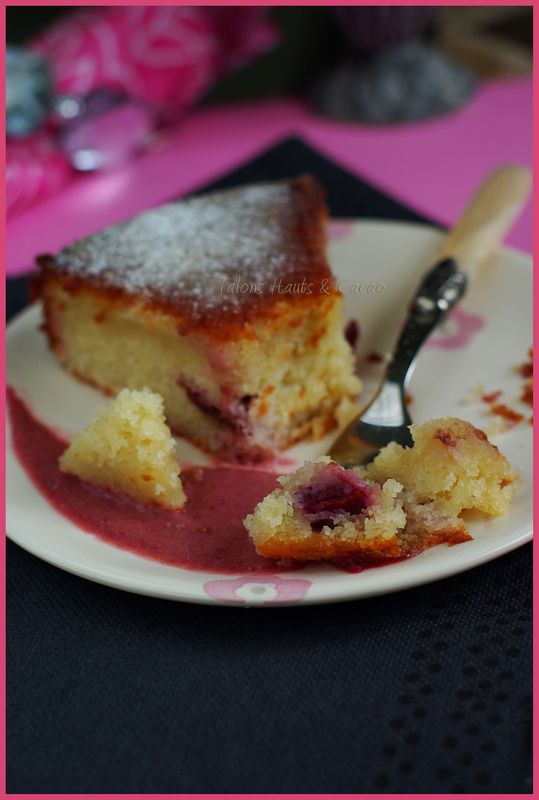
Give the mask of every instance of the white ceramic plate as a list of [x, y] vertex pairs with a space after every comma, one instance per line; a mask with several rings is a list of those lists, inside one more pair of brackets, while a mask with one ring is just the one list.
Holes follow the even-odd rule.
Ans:
[[[9, 537], [35, 555], [65, 570], [106, 585], [151, 596], [201, 603], [265, 605], [332, 602], [393, 592], [455, 574], [502, 555], [530, 540], [532, 529], [532, 428], [525, 422], [500, 435], [496, 442], [521, 474], [521, 484], [509, 515], [500, 518], [476, 521], [469, 526], [474, 540], [453, 547], [439, 546], [405, 562], [352, 575], [323, 565], [280, 575], [224, 575], [190, 571], [154, 562], [107, 544], [80, 529], [54, 510], [29, 480], [7, 441], [7, 528]], [[479, 382], [488, 391], [503, 389], [505, 403], [529, 415], [530, 409], [518, 403], [522, 380], [514, 368], [523, 361], [532, 340], [532, 259], [513, 250], [504, 249], [477, 277], [460, 307], [421, 353], [410, 386], [413, 401], [410, 409], [414, 421], [449, 415], [460, 416], [483, 428], [491, 421], [485, 404], [463, 401]], [[332, 265], [346, 297], [346, 316], [361, 321], [360, 359], [373, 350], [384, 352], [394, 338], [408, 302], [425, 270], [432, 264], [441, 235], [429, 226], [393, 223], [339, 221], [332, 224], [330, 252]], [[56, 364], [39, 329], [40, 308], [29, 308], [9, 325], [7, 339], [7, 381], [20, 393], [40, 420], [69, 436], [84, 426], [104, 400], [98, 392], [74, 380]], [[325, 452], [331, 439], [313, 445], [296, 447], [290, 453], [300, 460]], [[178, 440], [178, 455], [192, 462], [197, 454], [193, 447]]]

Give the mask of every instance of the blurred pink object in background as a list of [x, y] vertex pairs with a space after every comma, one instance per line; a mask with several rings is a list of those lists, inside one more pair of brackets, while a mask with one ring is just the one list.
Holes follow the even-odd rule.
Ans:
[[33, 204], [36, 200], [44, 198], [58, 191], [72, 179], [73, 175], [71, 167], [66, 156], [58, 150], [54, 139], [50, 133], [42, 131], [21, 140], [8, 140], [6, 151], [6, 210], [8, 217], [19, 213]]
[[79, 171], [92, 171], [102, 169], [115, 169], [130, 161], [143, 147], [153, 127], [153, 117], [147, 105], [126, 95], [118, 95], [114, 90], [100, 89], [91, 92], [86, 96], [81, 114], [72, 122], [67, 124], [61, 131], [60, 138], [62, 149], [68, 156], [72, 165]]
[[[29, 47], [44, 56], [52, 70], [57, 95], [72, 95], [84, 99], [93, 92], [107, 90], [121, 93], [128, 99], [125, 108], [103, 114], [84, 117], [61, 140], [73, 163], [78, 167], [73, 151], [80, 147], [83, 156], [93, 155], [82, 168], [88, 169], [117, 166], [132, 156], [138, 141], [156, 121], [161, 123], [176, 119], [205, 94], [216, 81], [271, 48], [278, 40], [278, 29], [267, 17], [269, 8], [233, 7], [141, 7], [90, 8], [69, 13], [33, 41]], [[11, 217], [62, 188], [75, 174], [53, 133], [41, 131], [23, 139], [7, 142], [7, 213]], [[142, 111], [143, 106], [149, 110], [146, 118]]]
[[69, 14], [32, 42], [32, 49], [46, 57], [51, 65], [58, 93], [83, 95], [97, 88], [113, 88], [144, 100], [163, 110], [178, 113], [196, 101], [219, 78], [232, 69], [238, 68], [276, 43], [278, 36], [276, 27], [266, 19], [268, 8], [236, 8], [139, 6], [94, 8]]

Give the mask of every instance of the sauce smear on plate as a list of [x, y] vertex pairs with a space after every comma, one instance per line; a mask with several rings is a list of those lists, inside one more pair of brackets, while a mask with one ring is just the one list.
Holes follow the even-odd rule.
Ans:
[[[160, 562], [188, 569], [231, 574], [242, 572], [270, 573], [303, 569], [304, 563], [263, 558], [258, 555], [242, 523], [243, 519], [263, 497], [277, 486], [277, 474], [258, 469], [229, 466], [185, 468], [180, 475], [187, 498], [185, 509], [170, 511], [154, 506], [143, 506], [130, 499], [86, 483], [59, 470], [58, 459], [68, 445], [58, 435], [36, 419], [15, 391], [8, 387], [7, 396], [13, 446], [18, 458], [35, 485], [57, 511], [61, 512], [78, 527], [113, 545]], [[379, 561], [362, 562], [361, 556], [334, 565], [346, 571], [355, 572], [382, 565]], [[384, 559], [382, 563], [387, 564], [399, 559]]]
[[[187, 499], [186, 509], [171, 511], [154, 506], [142, 506], [129, 499], [85, 483], [73, 476], [61, 473], [58, 467], [58, 459], [67, 446], [66, 442], [35, 418], [12, 388], [7, 393], [14, 449], [20, 461], [36, 486], [54, 507], [79, 527], [110, 543], [148, 558], [189, 569], [228, 573], [243, 572], [273, 572], [291, 567], [259, 556], [242, 524], [243, 519], [265, 495], [276, 487], [276, 475], [265, 471], [234, 467], [193, 468], [182, 471], [182, 480]], [[294, 569], [299, 569], [304, 565], [296, 564]]]

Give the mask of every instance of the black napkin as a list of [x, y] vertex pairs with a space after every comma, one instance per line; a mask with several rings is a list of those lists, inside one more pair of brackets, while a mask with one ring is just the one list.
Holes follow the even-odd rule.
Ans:
[[[481, 567], [442, 582], [388, 596], [329, 606], [263, 609], [196, 606], [131, 595], [83, 580], [46, 564], [8, 542], [7, 784], [9, 793], [288, 793], [531, 793], [531, 545]], [[212, 185], [222, 187], [259, 179], [284, 177], [310, 171], [327, 186], [332, 215], [417, 220], [421, 217], [324, 158], [297, 139], [283, 142]], [[8, 280], [7, 305], [10, 316], [26, 302], [22, 280]]]

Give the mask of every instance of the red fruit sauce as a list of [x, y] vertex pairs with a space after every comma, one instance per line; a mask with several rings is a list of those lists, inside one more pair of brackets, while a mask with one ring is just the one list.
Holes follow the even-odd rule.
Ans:
[[[109, 543], [147, 558], [187, 569], [233, 574], [240, 572], [270, 573], [303, 569], [303, 563], [263, 558], [258, 555], [242, 523], [243, 519], [265, 495], [277, 486], [276, 474], [260, 469], [233, 466], [193, 467], [182, 470], [182, 480], [187, 499], [185, 509], [174, 511], [138, 504], [131, 499], [86, 483], [59, 470], [58, 458], [68, 445], [59, 436], [36, 419], [13, 389], [7, 388], [7, 397], [14, 449], [20, 462], [35, 485], [54, 507], [78, 527]], [[360, 556], [335, 562], [336, 568], [356, 573], [366, 568], [385, 565], [401, 559], [364, 560]]]

